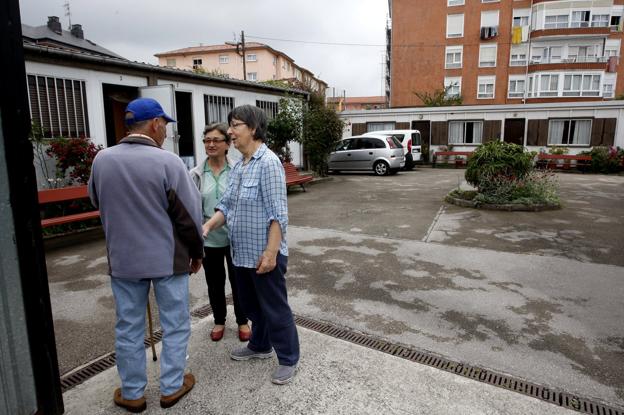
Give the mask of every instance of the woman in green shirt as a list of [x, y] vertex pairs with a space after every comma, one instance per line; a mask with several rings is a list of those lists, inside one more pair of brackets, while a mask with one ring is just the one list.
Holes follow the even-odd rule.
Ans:
[[[208, 290], [209, 299], [214, 315], [214, 321], [215, 325], [211, 332], [210, 336], [213, 341], [219, 341], [223, 336], [225, 327], [226, 313], [225, 288], [225, 274], [224, 257], [227, 264], [227, 272], [231, 287], [235, 313], [240, 341], [248, 341], [250, 336], [250, 330], [247, 319], [239, 302], [231, 256], [228, 230], [225, 226], [216, 231], [212, 232], [205, 238], [203, 264]], [[221, 123], [213, 123], [204, 128], [203, 141], [207, 156], [206, 160], [191, 170], [191, 176], [198, 187], [202, 197], [202, 207], [204, 222], [214, 215], [214, 208], [219, 201], [227, 186], [229, 172], [233, 164], [226, 155], [230, 144], [230, 139], [227, 133], [228, 125]]]

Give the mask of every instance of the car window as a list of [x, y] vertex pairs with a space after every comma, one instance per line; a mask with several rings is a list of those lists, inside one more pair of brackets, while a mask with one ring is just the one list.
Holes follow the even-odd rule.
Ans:
[[412, 133], [412, 144], [417, 146], [420, 145], [421, 145], [421, 136], [419, 132], [415, 132], [417, 133]]
[[402, 148], [402, 143], [397, 139], [393, 136], [390, 138], [394, 141], [398, 148]]
[[335, 151], [342, 151], [350, 149], [350, 148], [355, 140], [350, 139], [347, 139], [343, 140], [336, 144]]
[[376, 138], [370, 139], [372, 141], [373, 147], [373, 148], [380, 149], [380, 148], [382, 149], [386, 148], [386, 147], [385, 143], [381, 140]]
[[361, 149], [372, 148], [372, 144], [370, 143], [369, 139], [368, 139], [364, 137], [357, 139], [357, 140], [353, 149], [357, 150]]
[[405, 138], [405, 134], [392, 134], [392, 138], [393, 137], [397, 139], [402, 143], [403, 142]]

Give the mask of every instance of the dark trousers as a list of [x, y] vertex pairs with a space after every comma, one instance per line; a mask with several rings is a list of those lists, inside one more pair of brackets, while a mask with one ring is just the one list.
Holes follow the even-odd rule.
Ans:
[[285, 276], [287, 269], [287, 257], [278, 253], [277, 264], [274, 270], [265, 274], [257, 274], [254, 268], [235, 267], [240, 300], [247, 315], [252, 322], [252, 335], [248, 345], [249, 349], [259, 352], [275, 349], [279, 363], [288, 366], [295, 365], [299, 359], [299, 340], [292, 312], [287, 300], [287, 294]]
[[234, 306], [234, 310], [237, 324], [242, 325], [247, 324], [247, 319], [240, 302], [236, 285], [236, 280], [230, 252], [230, 246], [216, 248], [204, 247], [204, 252], [203, 265], [208, 291], [209, 300], [213, 311], [215, 324], [221, 325], [225, 325], [227, 311], [226, 307], [225, 290], [225, 285], [226, 275], [224, 263], [224, 257], [227, 264], [227, 272], [231, 287]]

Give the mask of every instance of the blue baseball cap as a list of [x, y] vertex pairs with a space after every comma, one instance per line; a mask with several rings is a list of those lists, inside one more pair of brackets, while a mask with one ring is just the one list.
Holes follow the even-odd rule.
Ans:
[[148, 120], [160, 117], [164, 118], [168, 122], [176, 122], [176, 120], [166, 114], [159, 103], [155, 100], [151, 98], [139, 98], [130, 102], [126, 108], [126, 116], [125, 120], [127, 125], [131, 125], [137, 122]]

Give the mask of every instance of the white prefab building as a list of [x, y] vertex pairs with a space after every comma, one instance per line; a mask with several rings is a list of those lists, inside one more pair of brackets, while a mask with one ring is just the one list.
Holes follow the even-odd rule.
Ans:
[[589, 150], [595, 146], [615, 146], [624, 147], [624, 101], [523, 104], [505, 105], [434, 107], [425, 107], [354, 111], [344, 111], [340, 115], [346, 122], [343, 137], [358, 135], [371, 131], [386, 129], [415, 129], [421, 132], [423, 153], [428, 146], [429, 152], [451, 145], [455, 151], [470, 151], [480, 144], [488, 141], [497, 140], [519, 144], [533, 151], [547, 151], [551, 147], [563, 146], [569, 149], [570, 155]]
[[[46, 137], [88, 137], [96, 144], [106, 147], [114, 145], [127, 134], [124, 125], [125, 108], [128, 102], [140, 96], [149, 96], [158, 100], [166, 111], [178, 121], [168, 125], [168, 132], [164, 147], [179, 154], [190, 169], [206, 156], [201, 136], [205, 125], [215, 122], [227, 122], [227, 115], [234, 107], [246, 104], [254, 105], [263, 109], [269, 118], [277, 114], [279, 99], [284, 98], [307, 100], [307, 93], [299, 90], [290, 90], [251, 82], [225, 79], [183, 70], [167, 68], [84, 52], [25, 44], [24, 51], [31, 118]], [[301, 145], [293, 142], [290, 148], [294, 165], [303, 165]], [[44, 187], [43, 179], [39, 173], [39, 187]], [[232, 148], [233, 155], [239, 152]]]

